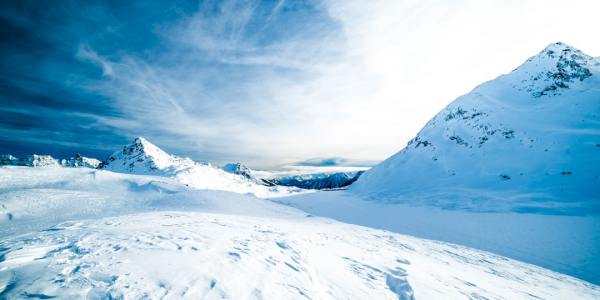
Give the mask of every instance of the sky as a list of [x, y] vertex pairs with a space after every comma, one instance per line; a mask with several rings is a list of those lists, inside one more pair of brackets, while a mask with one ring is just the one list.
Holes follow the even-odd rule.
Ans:
[[80, 1], [20, 0], [0, 2], [0, 153], [19, 155], [44, 153], [64, 158], [78, 153], [103, 159], [137, 136], [143, 136], [170, 153], [219, 164], [236, 161], [260, 168], [270, 168], [301, 161], [330, 163], [335, 160], [349, 165], [383, 160], [401, 149], [438, 112], [456, 98], [483, 82], [509, 72], [553, 42], [565, 42], [592, 56], [600, 56], [600, 41], [598, 37], [600, 0], [553, 1], [549, 0], [437, 0], [363, 1], [359, 0], [271, 1], [236, 0], [214, 1]]

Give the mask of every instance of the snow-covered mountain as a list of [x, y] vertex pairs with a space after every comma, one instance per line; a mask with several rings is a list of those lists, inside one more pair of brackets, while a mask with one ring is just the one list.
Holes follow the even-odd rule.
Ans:
[[34, 154], [28, 156], [21, 160], [23, 164], [23, 165], [28, 166], [38, 167], [39, 166], [59, 166], [60, 162], [51, 156], [49, 155], [40, 155]]
[[122, 150], [116, 152], [109, 156], [102, 164], [100, 168], [114, 172], [140, 174], [171, 174], [186, 168], [192, 167], [197, 164], [189, 158], [182, 158], [175, 156], [169, 154], [142, 137], [137, 137], [131, 144], [124, 146]]
[[13, 166], [19, 165], [20, 161], [18, 158], [12, 155], [8, 154], [4, 154], [0, 155], [0, 166], [6, 166], [4, 165]]
[[134, 175], [84, 168], [16, 168], [0, 168], [0, 298], [5, 299], [343, 299], [594, 299], [600, 297], [600, 287], [575, 278], [490, 253], [452, 244], [422, 239], [315, 217], [295, 209], [251, 196], [228, 192], [190, 189], [173, 178], [162, 176]]
[[[231, 163], [225, 165], [222, 169], [229, 173], [239, 175], [251, 181], [261, 185], [270, 186], [284, 186], [315, 190], [330, 189], [335, 189], [345, 187], [353, 183], [364, 171], [362, 170], [338, 172], [325, 170], [314, 173], [314, 170], [309, 169], [304, 172], [297, 170], [293, 172], [279, 171], [257, 171], [253, 170], [241, 163]], [[324, 167], [320, 169], [328, 169]]]
[[78, 154], [74, 157], [66, 159], [56, 159], [49, 155], [41, 155], [33, 154], [21, 159], [9, 154], [0, 155], [0, 166], [22, 166], [37, 167], [52, 166], [75, 167], [97, 168], [101, 163], [99, 160], [82, 156]]
[[161, 176], [174, 178], [179, 182], [195, 189], [206, 189], [230, 191], [240, 193], [250, 193], [260, 197], [275, 197], [286, 196], [291, 194], [308, 192], [300, 189], [283, 186], [277, 186], [271, 181], [255, 176], [254, 171], [241, 164], [231, 164], [225, 167], [226, 171], [208, 164], [195, 162], [188, 158], [183, 158], [169, 154], [142, 137], [134, 138], [132, 143], [124, 146], [121, 150], [115, 152], [102, 162], [96, 159], [84, 157], [78, 154], [74, 157], [58, 160], [48, 155], [30, 155], [23, 159], [19, 159], [11, 155], [0, 155], [0, 165], [41, 167], [42, 166], [82, 167], [91, 168], [96, 168], [119, 173]]
[[60, 162], [56, 159], [49, 155], [40, 155], [36, 154], [30, 155], [20, 159], [16, 157], [9, 154], [0, 156], [0, 166], [4, 165], [13, 166], [28, 166], [32, 167], [49, 166], [61, 166]]
[[64, 167], [80, 167], [93, 168], [97, 168], [101, 165], [101, 161], [99, 160], [94, 158], [90, 158], [82, 156], [78, 153], [73, 157], [69, 158], [60, 160], [60, 165]]
[[301, 191], [285, 187], [269, 186], [252, 178], [248, 178], [244, 174], [230, 173], [209, 164], [198, 163], [188, 158], [183, 158], [167, 153], [144, 138], [138, 136], [131, 144], [124, 146], [122, 150], [115, 152], [104, 161], [99, 168], [114, 172], [171, 177], [188, 186], [197, 189], [208, 189], [230, 191], [240, 193], [250, 193], [262, 197], [274, 197], [287, 195]]
[[259, 175], [255, 174], [256, 172], [245, 165], [241, 163], [230, 163], [223, 166], [222, 169], [226, 172], [233, 174], [239, 175], [258, 184], [268, 186], [274, 186], [277, 184], [272, 181], [268, 179], [262, 178]]
[[280, 177], [272, 179], [273, 182], [279, 185], [288, 186], [293, 186], [305, 189], [315, 189], [319, 190], [326, 189], [333, 189], [342, 188], [348, 186], [357, 180], [365, 171], [351, 171], [349, 172], [319, 173], [304, 174], [287, 176]]
[[426, 203], [447, 208], [460, 208], [487, 211], [508, 211], [568, 214], [600, 213], [600, 92], [600, 61], [566, 44], [555, 42], [510, 73], [480, 85], [469, 93], [458, 98], [434, 117], [404, 149], [365, 173], [350, 189], [355, 192], [377, 199], [418, 204]]

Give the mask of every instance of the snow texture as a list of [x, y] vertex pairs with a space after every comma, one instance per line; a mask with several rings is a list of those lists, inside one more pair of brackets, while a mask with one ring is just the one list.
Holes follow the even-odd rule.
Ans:
[[545, 214], [502, 212], [488, 212], [468, 211], [456, 209], [451, 210], [428, 206], [418, 206], [402, 203], [390, 203], [362, 198], [358, 195], [349, 191], [326, 191], [276, 199], [276, 202], [294, 207], [315, 215], [333, 218], [339, 221], [392, 231], [399, 233], [454, 243], [488, 251], [580, 278], [600, 285], [600, 219], [597, 215], [573, 216]]
[[32, 298], [89, 299], [199, 299], [445, 299], [462, 298], [515, 299], [538, 298], [555, 299], [600, 298], [600, 287], [568, 276], [485, 252], [447, 243], [427, 240], [310, 216], [300, 211], [251, 196], [221, 191], [194, 190], [169, 177], [123, 174], [83, 168], [44, 168], [0, 167], [0, 200], [3, 215], [0, 248], [0, 297], [8, 299]]

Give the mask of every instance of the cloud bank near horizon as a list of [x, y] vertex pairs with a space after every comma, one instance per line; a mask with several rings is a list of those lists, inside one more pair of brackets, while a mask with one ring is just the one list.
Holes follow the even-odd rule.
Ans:
[[560, 1], [354, 1], [165, 1], [125, 4], [121, 2], [34, 1], [2, 2], [0, 12], [2, 42], [0, 64], [0, 150], [15, 153], [44, 149], [57, 153], [75, 151], [97, 156], [107, 155], [135, 136], [144, 136], [172, 153], [212, 162], [243, 161], [253, 166], [268, 167], [315, 158], [340, 157], [356, 161], [381, 160], [397, 151], [436, 113], [456, 97], [467, 92], [478, 84], [510, 71], [551, 42], [564, 41], [593, 55], [600, 53], [600, 40], [593, 38], [600, 22], [594, 15], [600, 6], [596, 1], [571, 1], [568, 6]]

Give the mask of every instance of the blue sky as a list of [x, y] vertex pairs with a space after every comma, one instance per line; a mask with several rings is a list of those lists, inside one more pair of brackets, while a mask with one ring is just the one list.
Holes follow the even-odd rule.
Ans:
[[600, 41], [594, 37], [600, 25], [593, 13], [597, 11], [598, 1], [574, 1], [567, 6], [558, 1], [313, 1], [1, 1], [0, 13], [0, 153], [26, 154], [47, 153], [62, 157], [76, 153], [103, 158], [137, 136], [143, 136], [170, 152], [199, 160], [217, 162], [242, 161], [258, 167], [272, 167], [292, 162], [342, 156], [344, 162], [381, 160], [397, 151], [440, 109], [481, 82], [510, 71], [551, 42], [564, 41], [592, 55], [600, 54]]

